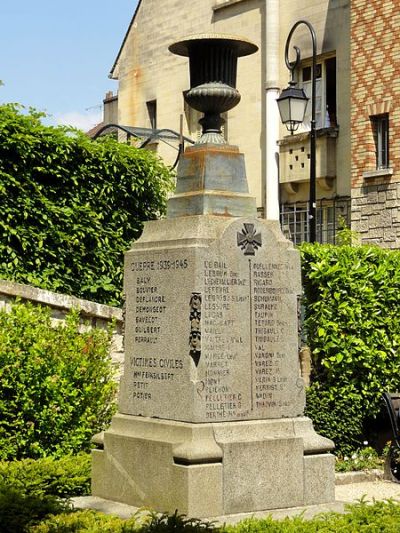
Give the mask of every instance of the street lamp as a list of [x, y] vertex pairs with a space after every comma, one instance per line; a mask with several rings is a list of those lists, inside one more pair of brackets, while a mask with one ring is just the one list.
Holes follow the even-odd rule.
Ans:
[[294, 46], [296, 57], [293, 62], [289, 62], [289, 48], [291, 39], [298, 26], [302, 24], [306, 25], [310, 32], [312, 41], [312, 79], [311, 112], [310, 147], [310, 181], [308, 213], [309, 223], [309, 242], [316, 242], [316, 123], [315, 119], [316, 109], [316, 35], [313, 27], [307, 20], [299, 20], [294, 25], [290, 31], [286, 42], [285, 51], [285, 62], [287, 67], [291, 73], [291, 79], [289, 83], [289, 87], [282, 91], [277, 101], [282, 122], [286, 125], [287, 129], [293, 134], [304, 120], [306, 108], [309, 100], [302, 89], [298, 88], [294, 79], [294, 72], [300, 62], [301, 56], [300, 49], [296, 46]]
[[[288, 87], [282, 91], [277, 101], [282, 123], [285, 125], [292, 135], [304, 121], [305, 114], [309, 98], [305, 94], [303, 89], [296, 87], [296, 82], [292, 79], [289, 83]], [[292, 75], [293, 77], [293, 70]]]

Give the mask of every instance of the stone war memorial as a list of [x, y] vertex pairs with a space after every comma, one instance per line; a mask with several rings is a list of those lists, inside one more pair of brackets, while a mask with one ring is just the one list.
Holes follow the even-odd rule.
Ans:
[[121, 386], [118, 411], [104, 435], [103, 449], [93, 450], [93, 495], [139, 507], [144, 506], [163, 512], [177, 512], [201, 518], [334, 502], [334, 458], [329, 452], [334, 444], [315, 432], [310, 419], [304, 416], [305, 395], [298, 357], [298, 298], [301, 292], [300, 255], [281, 232], [279, 223], [257, 218], [255, 198], [249, 196], [243, 156], [237, 147], [226, 144], [221, 134], [222, 119], [220, 115], [239, 103], [240, 95], [236, 87], [236, 70], [239, 57], [256, 52], [258, 48], [248, 40], [228, 35], [208, 34], [189, 37], [170, 46], [171, 53], [189, 57], [191, 89], [186, 95], [187, 104], [204, 113], [202, 120], [203, 134], [199, 142], [186, 150], [179, 164], [176, 191], [169, 201], [166, 219], [146, 223], [142, 235], [125, 255], [126, 322], [125, 327], [125, 366]]

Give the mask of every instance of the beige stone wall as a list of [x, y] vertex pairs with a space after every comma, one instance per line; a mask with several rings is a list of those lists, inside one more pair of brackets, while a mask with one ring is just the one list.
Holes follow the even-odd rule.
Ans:
[[250, 39], [259, 47], [259, 51], [254, 55], [238, 59], [238, 78], [237, 85], [242, 97], [240, 104], [228, 113], [228, 139], [231, 144], [238, 145], [245, 155], [245, 159], [250, 193], [256, 197], [258, 206], [262, 206], [263, 185], [261, 176], [264, 170], [264, 160], [263, 147], [265, 143], [265, 138], [263, 132], [263, 117], [265, 113], [263, 98], [263, 81], [261, 64], [264, 56], [261, 13], [263, 0], [245, 0], [214, 11], [213, 19], [215, 32], [230, 33], [241, 35]]
[[[214, 11], [215, 0], [203, 0], [197, 3], [194, 11], [193, 3], [180, 0], [163, 0], [161, 9], [159, 0], [144, 0], [138, 12], [132, 29], [128, 36], [115, 73], [119, 80], [119, 124], [151, 127], [145, 102], [157, 100], [157, 127], [179, 130], [180, 114], [184, 114], [184, 135], [193, 136], [193, 132], [189, 131], [184, 108], [183, 92], [190, 88], [189, 81], [188, 60], [171, 54], [168, 50], [168, 45], [190, 34], [213, 31], [243, 35], [260, 45], [261, 37], [260, 0], [242, 1]], [[238, 88], [242, 96], [242, 101], [237, 108], [228, 113], [228, 136], [230, 144], [238, 144], [246, 155], [247, 171], [251, 191], [261, 204], [261, 140], [260, 136], [262, 112], [261, 105], [262, 95], [259, 51], [255, 56], [240, 59], [238, 71]], [[175, 160], [177, 152], [160, 141], [158, 149], [161, 156], [171, 163]]]
[[0, 280], [0, 309], [9, 309], [12, 304], [17, 298], [23, 302], [30, 302], [35, 304], [50, 307], [52, 320], [56, 324], [64, 322], [66, 316], [70, 310], [78, 308], [80, 312], [82, 327], [89, 327], [105, 329], [108, 328], [111, 322], [115, 320], [115, 330], [113, 336], [111, 348], [111, 357], [119, 376], [122, 372], [124, 360], [123, 333], [123, 314], [121, 309], [104, 305], [70, 296], [36, 288], [34, 287], [4, 280]]
[[106, 124], [114, 123], [118, 123], [118, 95], [113, 95], [112, 91], [107, 92], [105, 99], [103, 101], [103, 122]]
[[[180, 115], [185, 113], [182, 92], [189, 89], [188, 59], [174, 56], [168, 50], [168, 45], [190, 34], [212, 31], [242, 35], [256, 43], [260, 48], [257, 54], [239, 60], [237, 86], [243, 98], [239, 106], [228, 113], [228, 142], [238, 145], [245, 155], [250, 192], [256, 196], [259, 208], [263, 205], [263, 184], [265, 172], [265, 83], [266, 39], [265, 32], [266, 0], [202, 0], [196, 3], [182, 0], [142, 0], [114, 71], [114, 77], [119, 79], [119, 123], [125, 125], [151, 127], [145, 102], [157, 100], [157, 127], [179, 130]], [[287, 86], [288, 72], [284, 63], [284, 47], [287, 35], [293, 23], [300, 18], [307, 18], [315, 26], [319, 44], [318, 53], [332, 52], [337, 54], [338, 64], [338, 113], [340, 132], [337, 141], [337, 183], [332, 194], [349, 195], [350, 156], [348, 151], [350, 122], [349, 114], [349, 0], [281, 0], [280, 5], [280, 88]], [[173, 163], [178, 152], [159, 141], [158, 151], [167, 162]], [[310, 55], [309, 37], [299, 30], [298, 41], [306, 58]], [[298, 195], [291, 197], [291, 201], [301, 200], [307, 188], [300, 187]], [[194, 136], [189, 130], [185, 115], [184, 134]], [[319, 196], [326, 197], [326, 191], [321, 190]], [[282, 137], [287, 131], [282, 129]]]
[[[331, 0], [327, 1], [307, 0], [281, 0], [281, 13], [280, 18], [281, 32], [280, 55], [284, 59], [284, 51], [287, 37], [293, 25], [300, 19], [306, 19], [312, 24], [315, 30], [317, 39], [317, 60], [336, 56], [336, 86], [337, 118], [338, 130], [335, 144], [330, 143], [328, 154], [322, 142], [317, 143], [317, 170], [319, 161], [332, 157], [332, 150], [334, 150], [336, 173], [336, 178], [332, 183], [332, 189], [326, 189], [324, 181], [317, 182], [317, 198], [331, 198], [337, 196], [350, 196], [350, 125], [350, 0]], [[310, 32], [302, 24], [296, 31], [290, 44], [300, 46], [303, 61], [310, 58], [312, 53]], [[302, 183], [297, 183], [294, 194], [288, 194], [287, 190], [283, 191], [282, 200], [288, 202], [306, 201], [309, 195], [308, 188], [309, 164], [306, 160], [304, 171], [305, 178]], [[289, 81], [289, 73], [282, 58], [280, 75], [282, 87]], [[281, 125], [281, 136], [285, 138], [288, 134], [285, 128]]]

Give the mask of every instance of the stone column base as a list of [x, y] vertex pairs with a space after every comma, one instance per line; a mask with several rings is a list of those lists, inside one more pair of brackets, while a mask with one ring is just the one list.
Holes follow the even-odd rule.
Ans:
[[207, 518], [224, 515], [333, 502], [335, 498], [334, 457], [328, 453], [333, 447], [333, 443], [315, 433], [310, 419], [304, 417], [268, 420], [195, 424], [117, 414], [113, 419], [111, 427], [104, 435], [104, 450], [93, 450], [92, 495], [138, 507], [147, 506], [161, 512], [178, 512], [191, 517]]

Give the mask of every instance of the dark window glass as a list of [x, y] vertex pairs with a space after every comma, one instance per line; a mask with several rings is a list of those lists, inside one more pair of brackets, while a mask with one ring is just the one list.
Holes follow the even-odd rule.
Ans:
[[[311, 81], [312, 77], [311, 72], [312, 74], [312, 68], [311, 66], [307, 66], [302, 68], [302, 81], [304, 82]], [[320, 79], [322, 76], [322, 66], [319, 62], [316, 66], [316, 79]]]
[[336, 58], [330, 58], [325, 61], [326, 75], [326, 100], [327, 112], [329, 117], [330, 125], [335, 126], [337, 125], [336, 110]]
[[373, 132], [375, 146], [376, 164], [376, 169], [383, 169], [389, 167], [389, 119], [388, 114], [384, 114], [371, 117], [372, 130]]
[[150, 124], [150, 125], [153, 130], [157, 129], [157, 102], [158, 101], [154, 100], [153, 101], [149, 101], [146, 103], [147, 107]]

